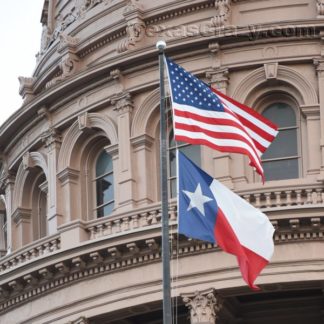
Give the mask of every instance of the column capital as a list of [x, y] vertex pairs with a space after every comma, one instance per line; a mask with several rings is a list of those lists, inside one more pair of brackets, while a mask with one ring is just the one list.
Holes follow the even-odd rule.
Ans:
[[59, 145], [62, 143], [62, 139], [60, 134], [57, 129], [53, 128], [49, 128], [48, 130], [42, 133], [41, 137], [43, 142], [45, 142], [45, 145], [48, 149], [52, 149], [57, 146], [55, 145]]
[[114, 96], [111, 100], [111, 102], [114, 106], [114, 111], [118, 112], [118, 114], [130, 113], [133, 111], [134, 105], [130, 93], [121, 93], [123, 94], [118, 94]]
[[181, 294], [181, 298], [182, 297], [185, 304], [190, 310], [190, 314], [191, 324], [215, 324], [216, 319], [222, 306], [222, 301], [220, 297], [216, 294], [214, 289], [210, 289], [203, 291], [196, 291], [195, 293]]
[[213, 69], [206, 71], [206, 78], [210, 80], [210, 84], [214, 86], [218, 89], [222, 91], [226, 90], [229, 83], [229, 76], [228, 78], [229, 73], [229, 69], [227, 68], [216, 68], [218, 69]]

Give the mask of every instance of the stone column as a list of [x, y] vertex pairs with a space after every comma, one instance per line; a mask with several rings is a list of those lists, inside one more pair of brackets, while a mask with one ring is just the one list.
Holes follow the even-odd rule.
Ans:
[[7, 228], [7, 249], [10, 253], [14, 248], [13, 243], [13, 238], [12, 217], [12, 208], [13, 194], [15, 179], [14, 175], [9, 172], [5, 172], [5, 173], [0, 182], [0, 185], [4, 193], [6, 205]]
[[112, 98], [112, 104], [115, 106], [114, 109], [118, 114], [117, 119], [119, 146], [119, 158], [118, 160], [119, 164], [117, 173], [115, 179], [117, 185], [118, 195], [117, 207], [121, 210], [124, 208], [128, 209], [134, 205], [134, 182], [132, 168], [132, 155], [130, 137], [131, 117], [133, 109], [133, 103], [131, 99], [131, 95], [128, 93], [121, 93]]
[[13, 214], [12, 215], [12, 219], [16, 225], [15, 245], [15, 249], [19, 248], [31, 242], [32, 240], [31, 216], [31, 209], [17, 208]]
[[61, 202], [63, 211], [64, 219], [64, 223], [72, 221], [80, 217], [81, 213], [80, 204], [80, 196], [79, 192], [80, 184], [79, 177], [80, 171], [69, 168], [66, 168], [60, 172], [57, 176], [61, 183], [62, 189], [62, 195], [64, 198]]
[[324, 58], [314, 61], [316, 68], [318, 79], [319, 106], [320, 118], [320, 131], [321, 129], [320, 138], [320, 144], [321, 160], [320, 173], [319, 180], [324, 181]]
[[135, 137], [131, 139], [132, 144], [135, 158], [133, 160], [137, 165], [133, 167], [136, 168], [136, 181], [138, 185], [137, 188], [137, 206], [149, 204], [154, 201], [157, 185], [155, 179], [152, 179], [154, 158], [153, 156], [152, 147], [154, 140], [153, 138], [146, 134], [144, 134], [135, 138]]
[[48, 225], [48, 234], [50, 235], [56, 233], [58, 226], [60, 226], [62, 222], [62, 217], [61, 206], [62, 202], [60, 198], [60, 186], [58, 181], [57, 172], [57, 163], [59, 151], [61, 144], [61, 137], [55, 129], [53, 127], [43, 134], [43, 138], [45, 145], [47, 149], [48, 169], [48, 209], [47, 215]]
[[216, 320], [219, 315], [220, 309], [221, 311], [222, 303], [220, 297], [216, 295], [214, 289], [209, 289], [211, 290], [207, 290], [199, 292], [198, 291], [192, 294], [181, 294], [181, 298], [182, 297], [185, 304], [190, 310], [190, 320], [191, 324], [216, 324]]

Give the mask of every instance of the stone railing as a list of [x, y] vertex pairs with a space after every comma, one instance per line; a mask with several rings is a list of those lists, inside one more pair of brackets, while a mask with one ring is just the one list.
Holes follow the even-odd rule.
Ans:
[[[130, 231], [145, 229], [147, 227], [161, 224], [161, 203], [156, 203], [142, 209], [138, 209], [136, 212], [132, 211], [127, 213], [122, 214], [103, 218], [92, 221], [87, 224], [87, 229], [90, 234], [90, 240], [112, 235], [126, 233]], [[172, 200], [169, 206], [169, 216], [170, 224], [176, 223], [177, 217], [177, 210], [176, 201]]]
[[55, 235], [38, 240], [29, 244], [23, 248], [8, 255], [0, 259], [0, 274], [6, 271], [14, 268], [29, 261], [36, 259], [40, 257], [51, 253], [60, 249], [60, 234], [55, 234]]
[[315, 205], [324, 203], [323, 197], [324, 189], [321, 184], [316, 185], [312, 184], [313, 185], [286, 186], [281, 188], [277, 187], [273, 188], [265, 187], [255, 190], [244, 190], [237, 192], [238, 194], [248, 202], [253, 205], [257, 208], [264, 209], [305, 205]]

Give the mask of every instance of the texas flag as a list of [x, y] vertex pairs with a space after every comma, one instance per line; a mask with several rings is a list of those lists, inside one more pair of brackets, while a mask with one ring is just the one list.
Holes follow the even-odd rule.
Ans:
[[274, 249], [273, 237], [274, 229], [267, 216], [203, 171], [190, 160], [182, 153], [178, 151], [178, 198], [179, 232], [189, 237], [215, 243], [223, 250], [236, 256], [244, 281], [253, 289], [260, 289], [254, 285], [254, 281], [262, 270], [268, 263], [273, 253]]

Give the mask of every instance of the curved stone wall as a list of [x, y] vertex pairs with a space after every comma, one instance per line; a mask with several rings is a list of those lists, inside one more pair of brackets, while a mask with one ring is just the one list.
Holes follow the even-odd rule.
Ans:
[[[159, 79], [156, 40], [163, 38], [168, 43], [167, 54], [200, 78], [260, 112], [279, 98], [290, 100], [298, 114], [299, 175], [297, 179], [270, 181], [263, 185], [243, 156], [216, 152], [206, 148], [200, 148], [203, 168], [268, 215], [275, 228], [275, 254], [271, 263], [262, 273], [257, 282], [263, 290], [258, 293], [251, 292], [244, 284], [237, 267], [235, 258], [220, 251], [217, 246], [190, 240], [176, 234], [177, 214], [176, 202], [171, 199], [169, 211], [172, 253], [173, 295], [179, 306], [179, 323], [186, 323], [189, 312], [185, 306], [196, 291], [217, 290], [217, 300], [223, 299], [222, 306], [217, 308], [218, 323], [301, 323], [296, 318], [316, 324], [321, 322], [323, 269], [324, 201], [323, 191], [324, 157], [322, 134], [324, 130], [324, 104], [323, 43], [324, 13], [322, 1], [200, 0], [181, 1], [159, 0], [45, 0], [41, 20], [43, 31], [35, 72], [31, 77], [20, 77], [20, 91], [25, 104], [0, 127], [1, 167], [1, 202], [0, 216], [5, 232], [0, 233], [1, 254], [0, 263], [0, 321], [6, 323], [161, 323], [161, 217], [159, 191]], [[114, 209], [111, 215], [101, 218], [96, 217], [94, 170], [95, 159], [102, 150], [111, 155], [114, 173]], [[46, 210], [39, 211], [39, 201], [46, 200]], [[195, 317], [191, 317], [191, 323], [199, 323]]]

